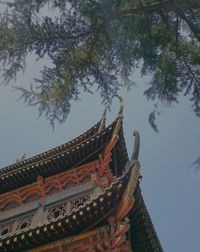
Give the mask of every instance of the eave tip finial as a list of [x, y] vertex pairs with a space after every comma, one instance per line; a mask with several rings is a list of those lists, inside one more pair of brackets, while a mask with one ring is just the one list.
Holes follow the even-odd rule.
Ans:
[[120, 102], [120, 106], [118, 114], [118, 117], [122, 117], [123, 115], [124, 105], [124, 101], [122, 97], [118, 96]]
[[131, 163], [136, 162], [134, 161], [138, 160], [139, 155], [140, 143], [140, 135], [138, 131], [134, 131], [133, 134], [134, 138], [133, 151], [131, 158]]
[[106, 119], [106, 116], [108, 108], [108, 102], [106, 100], [104, 107], [105, 105], [104, 110], [102, 115], [102, 119]]
[[98, 132], [101, 132], [102, 130], [105, 126], [106, 116], [108, 108], [108, 102], [106, 102], [105, 105], [103, 113], [101, 119], [100, 126]]

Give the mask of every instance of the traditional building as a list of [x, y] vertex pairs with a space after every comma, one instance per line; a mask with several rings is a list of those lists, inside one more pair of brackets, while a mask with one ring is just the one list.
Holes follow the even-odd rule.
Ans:
[[86, 132], [73, 140], [48, 151], [28, 159], [22, 160], [0, 170], [0, 251], [5, 252], [20, 251], [36, 252], [40, 251], [47, 252], [82, 252], [86, 251], [91, 252], [105, 251], [109, 252], [122, 251], [127, 252], [131, 251], [138, 252], [159, 252], [163, 251], [144, 203], [140, 188], [140, 165], [138, 161], [139, 149], [139, 132], [134, 133], [135, 139], [133, 153], [129, 161], [123, 133], [122, 121], [123, 101], [121, 100], [120, 110], [115, 120], [109, 126], [105, 128], [105, 110], [101, 120]]

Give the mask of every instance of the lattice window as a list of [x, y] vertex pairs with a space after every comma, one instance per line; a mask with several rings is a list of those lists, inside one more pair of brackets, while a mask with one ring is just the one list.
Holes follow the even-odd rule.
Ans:
[[49, 209], [48, 210], [47, 216], [47, 220], [57, 219], [60, 216], [66, 215], [65, 214], [67, 211], [67, 203], [62, 203], [62, 204], [55, 206]]
[[0, 225], [0, 237], [6, 236], [7, 235], [11, 233], [14, 225], [14, 221], [10, 221], [12, 222], [8, 222]]
[[17, 224], [16, 231], [20, 230], [24, 230], [30, 227], [31, 225], [34, 214], [29, 214], [31, 215], [27, 215], [22, 217], [18, 219], [17, 220]]
[[90, 195], [85, 195], [77, 199], [71, 201], [70, 204], [70, 213], [75, 210], [76, 210], [81, 206], [83, 206], [86, 202], [90, 201]]

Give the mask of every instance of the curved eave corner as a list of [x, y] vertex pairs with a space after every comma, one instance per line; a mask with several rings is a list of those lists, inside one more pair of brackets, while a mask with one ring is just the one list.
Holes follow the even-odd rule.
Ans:
[[[121, 125], [121, 119], [119, 119], [120, 113], [117, 117], [109, 126], [105, 127], [105, 120], [106, 116], [107, 104], [106, 106], [101, 119], [98, 123], [80, 136], [69, 142], [53, 149], [38, 155], [29, 159], [24, 160], [4, 168], [0, 170], [0, 183], [3, 185], [0, 189], [0, 193], [5, 193], [12, 190], [26, 185], [29, 183], [34, 183], [38, 176], [46, 177], [54, 175], [67, 169], [71, 169], [78, 164], [83, 163], [86, 158], [91, 156], [91, 153], [88, 153], [89, 149], [96, 155], [99, 150], [106, 144], [110, 137], [118, 133], [120, 129]], [[120, 111], [123, 111], [120, 104]]]
[[65, 143], [47, 151], [27, 159], [23, 159], [18, 161], [15, 163], [5, 167], [0, 168], [0, 176], [5, 175], [9, 172], [15, 172], [18, 168], [23, 167], [29, 165], [33, 165], [38, 162], [40, 162], [44, 160], [48, 157], [54, 156], [65, 150], [70, 149], [74, 147], [82, 142], [86, 139], [90, 138], [99, 133], [104, 129], [105, 129], [106, 113], [107, 111], [108, 105], [106, 104], [102, 115], [99, 121], [89, 129], [83, 133], [79, 136]]
[[[130, 178], [121, 200], [114, 214], [114, 218], [112, 218], [111, 224], [113, 227], [113, 237], [117, 237], [117, 243], [115, 238], [112, 243], [119, 246], [120, 242], [123, 243], [122, 236], [117, 236], [120, 228], [123, 233], [128, 231], [132, 250], [128, 249], [127, 251], [143, 252], [150, 251], [159, 252], [163, 252], [162, 247], [157, 235], [149, 214], [144, 202], [141, 192], [139, 184], [140, 172], [140, 164], [138, 160], [139, 155], [140, 139], [139, 133], [137, 131], [133, 133], [135, 137], [133, 153], [131, 159], [126, 165], [125, 170], [130, 170]], [[113, 249], [118, 248], [113, 245]]]

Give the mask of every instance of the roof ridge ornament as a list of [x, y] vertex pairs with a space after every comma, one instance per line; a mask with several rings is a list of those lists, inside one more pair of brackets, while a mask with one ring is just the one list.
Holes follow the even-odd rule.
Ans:
[[123, 115], [124, 105], [124, 101], [122, 97], [118, 96], [117, 96], [119, 99], [120, 103], [120, 107], [116, 118], [117, 120], [117, 122], [114, 130], [113, 135], [118, 135], [119, 132], [122, 124]]
[[26, 154], [24, 153], [21, 157], [16, 159], [16, 163], [18, 163], [25, 160], [26, 158]]
[[133, 165], [135, 161], [137, 161], [139, 156], [140, 142], [140, 135], [138, 131], [134, 131], [133, 134], [134, 138], [133, 151], [130, 161], [130, 165], [132, 166]]
[[108, 106], [108, 101], [107, 103], [106, 101], [105, 106], [102, 116], [100, 124], [98, 131], [99, 134], [105, 127], [106, 117]]
[[124, 103], [124, 101], [122, 97], [120, 96], [118, 96], [120, 102], [120, 106], [117, 117], [123, 117]]
[[[118, 113], [116, 118], [119, 123], [117, 123], [116, 127], [116, 131], [114, 132], [118, 132], [120, 127], [118, 126], [121, 126], [121, 121], [123, 117], [124, 103], [124, 101], [122, 97], [120, 96], [116, 96], [119, 100], [120, 101], [120, 105]], [[105, 127], [106, 115], [108, 108], [109, 105], [108, 100], [105, 104], [105, 106], [102, 116], [100, 124], [98, 131], [99, 134]]]
[[133, 207], [134, 203], [135, 203], [135, 199], [134, 195], [133, 195], [136, 189], [137, 183], [138, 185], [138, 181], [140, 174], [140, 165], [139, 161], [135, 161], [132, 167], [131, 165], [129, 168], [131, 171], [128, 184], [127, 185], [126, 189], [123, 194], [122, 199], [115, 212], [115, 216], [118, 221], [122, 221], [127, 215]]

